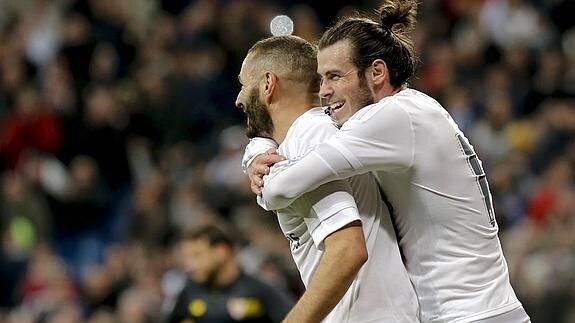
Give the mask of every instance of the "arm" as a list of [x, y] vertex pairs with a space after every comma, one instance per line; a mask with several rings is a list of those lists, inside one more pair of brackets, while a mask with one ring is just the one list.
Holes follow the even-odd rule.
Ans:
[[319, 186], [332, 180], [346, 178], [371, 171], [379, 171], [400, 172], [408, 170], [412, 165], [414, 157], [415, 136], [410, 118], [402, 108], [396, 105], [379, 104], [361, 109], [358, 117], [345, 123], [343, 127], [332, 137], [327, 141], [315, 147], [315, 149], [300, 160], [286, 161], [277, 164], [271, 168], [270, 174], [264, 181], [264, 188], [262, 192], [262, 203], [269, 209], [280, 209], [290, 204], [305, 192], [313, 190]]
[[261, 193], [261, 188], [263, 185], [263, 176], [269, 173], [269, 167], [270, 167], [277, 162], [283, 160], [284, 158], [278, 155], [276, 150], [277, 144], [272, 139], [256, 137], [251, 139], [245, 149], [241, 166], [244, 173], [248, 175], [250, 182], [250, 187], [253, 193], [257, 195]]
[[264, 181], [263, 177], [269, 173], [270, 168], [276, 163], [286, 159], [278, 154], [276, 149], [270, 149], [263, 153], [256, 156], [249, 165], [246, 171], [250, 181], [250, 187], [253, 193], [260, 196], [262, 190]]
[[337, 304], [346, 292], [363, 264], [367, 261], [368, 255], [360, 221], [355, 221], [328, 236], [324, 241], [325, 251], [306, 291], [285, 318], [284, 322], [291, 323], [319, 322], [325, 318]]
[[249, 167], [256, 157], [272, 149], [276, 149], [278, 146], [276, 142], [272, 139], [259, 137], [254, 138], [250, 139], [248, 144], [246, 145], [243, 157], [241, 166], [244, 173], [248, 174], [248, 169]]

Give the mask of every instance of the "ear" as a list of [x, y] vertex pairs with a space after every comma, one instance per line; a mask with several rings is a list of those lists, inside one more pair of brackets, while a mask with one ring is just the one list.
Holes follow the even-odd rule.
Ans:
[[278, 84], [278, 77], [274, 73], [267, 71], [264, 75], [264, 85], [263, 83], [264, 90], [263, 88], [264, 101], [267, 105], [271, 105], [273, 95]]
[[373, 82], [374, 86], [380, 86], [384, 85], [386, 81], [389, 82], [389, 76], [387, 66], [385, 62], [381, 59], [377, 59], [372, 62], [371, 69], [371, 75]]

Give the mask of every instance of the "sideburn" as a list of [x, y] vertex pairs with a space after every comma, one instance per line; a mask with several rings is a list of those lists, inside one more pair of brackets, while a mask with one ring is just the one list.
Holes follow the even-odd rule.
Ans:
[[374, 95], [368, 85], [367, 80], [365, 76], [365, 69], [361, 72], [358, 71], [359, 86], [361, 98], [360, 103], [361, 107], [360, 109], [364, 107], [374, 103]]
[[260, 137], [271, 138], [273, 134], [274, 128], [273, 123], [266, 106], [259, 98], [259, 93], [257, 88], [255, 88], [251, 91], [249, 99], [246, 106], [246, 111], [247, 117], [249, 121], [246, 132], [248, 138]]

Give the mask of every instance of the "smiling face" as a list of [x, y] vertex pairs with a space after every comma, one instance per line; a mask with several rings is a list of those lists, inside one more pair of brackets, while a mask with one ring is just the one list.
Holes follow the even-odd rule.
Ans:
[[318, 72], [322, 79], [320, 91], [320, 95], [322, 100], [322, 105], [328, 105], [330, 115], [340, 126], [346, 121], [356, 112], [360, 109], [374, 102], [373, 96], [365, 77], [360, 77], [357, 68], [352, 62], [352, 44], [347, 40], [342, 40], [320, 50], [318, 54]]
[[273, 122], [266, 106], [260, 98], [259, 88], [258, 88], [260, 77], [253, 68], [251, 61], [252, 55], [248, 55], [243, 62], [238, 79], [241, 85], [241, 89], [238, 95], [235, 103], [236, 107], [242, 109], [246, 115], [246, 134], [248, 138], [261, 137], [271, 138], [273, 133]]

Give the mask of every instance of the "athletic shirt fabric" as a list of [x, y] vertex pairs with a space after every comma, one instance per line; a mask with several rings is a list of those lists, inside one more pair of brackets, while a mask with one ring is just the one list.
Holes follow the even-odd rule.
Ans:
[[511, 311], [521, 306], [510, 284], [507, 265], [502, 252], [489, 189], [481, 163], [467, 139], [444, 108], [431, 97], [412, 89], [406, 89], [360, 110], [349, 119], [336, 134], [302, 159], [292, 162], [278, 174], [266, 178], [261, 202], [268, 210], [282, 207], [304, 192], [330, 181], [368, 172], [374, 173], [392, 209], [392, 217], [396, 226], [407, 269], [418, 296], [422, 322], [467, 322], [487, 318]]
[[[286, 207], [276, 212], [281, 229], [290, 243], [291, 252], [305, 285], [308, 285], [322, 256], [324, 248], [323, 241], [327, 236], [353, 221], [361, 220], [369, 257], [367, 262], [363, 265], [348, 291], [324, 322], [417, 322], [418, 308], [417, 299], [401, 257], [397, 241], [388, 210], [382, 201], [375, 177], [370, 174], [363, 174], [344, 180], [330, 182], [302, 196]], [[319, 108], [314, 108], [301, 115], [290, 127], [285, 139], [278, 149], [278, 153], [288, 158], [285, 162], [280, 162], [271, 168], [270, 177], [289, 165], [293, 161], [306, 155], [316, 146], [334, 135], [338, 129], [333, 121]], [[298, 180], [294, 178], [288, 185]]]

